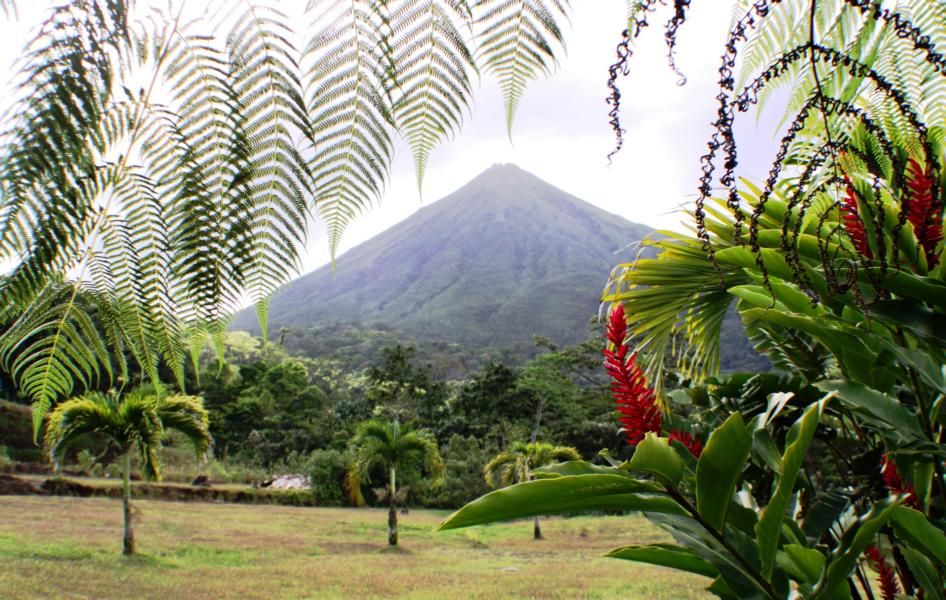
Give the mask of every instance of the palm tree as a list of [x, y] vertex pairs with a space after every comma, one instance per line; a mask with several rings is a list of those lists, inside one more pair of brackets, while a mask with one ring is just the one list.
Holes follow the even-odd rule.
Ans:
[[88, 433], [103, 434], [123, 456], [123, 512], [124, 518], [123, 555], [134, 554], [134, 536], [131, 520], [131, 495], [130, 476], [133, 454], [137, 452], [140, 465], [147, 479], [160, 480], [159, 453], [165, 429], [180, 430], [194, 447], [199, 459], [209, 452], [212, 442], [208, 427], [208, 418], [201, 397], [179, 395], [164, 396], [142, 387], [123, 395], [113, 392], [107, 394], [91, 393], [59, 404], [49, 417], [44, 442], [51, 459], [58, 465], [69, 447], [83, 440]]
[[[507, 450], [502, 452], [493, 458], [484, 468], [483, 472], [485, 480], [490, 487], [503, 487], [531, 480], [531, 473], [534, 469], [551, 464], [555, 462], [581, 460], [581, 456], [576, 449], [571, 447], [557, 446], [543, 442], [532, 442], [528, 443], [516, 442]], [[542, 539], [539, 517], [534, 517], [534, 540]]]
[[413, 473], [426, 472], [432, 476], [435, 484], [441, 482], [444, 468], [436, 443], [432, 435], [427, 430], [409, 430], [396, 421], [374, 419], [361, 423], [351, 443], [354, 456], [348, 472], [349, 491], [356, 499], [360, 498], [359, 485], [370, 481], [372, 470], [378, 467], [384, 470], [388, 480], [385, 496], [389, 504], [388, 519], [388, 546], [398, 546], [397, 505], [398, 501], [397, 476], [398, 471]]

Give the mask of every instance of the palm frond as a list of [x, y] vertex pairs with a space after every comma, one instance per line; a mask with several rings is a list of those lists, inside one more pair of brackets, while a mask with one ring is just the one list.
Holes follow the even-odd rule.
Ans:
[[177, 395], [160, 398], [157, 403], [157, 413], [164, 430], [176, 430], [183, 434], [193, 446], [198, 460], [202, 460], [212, 450], [213, 440], [209, 430], [209, 418], [201, 397]]

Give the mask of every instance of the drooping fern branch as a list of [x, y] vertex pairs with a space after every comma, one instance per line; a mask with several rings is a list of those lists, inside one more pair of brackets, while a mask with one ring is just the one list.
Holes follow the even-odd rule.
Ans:
[[568, 11], [564, 0], [508, 2], [455, 0], [314, 2], [304, 11], [287, 14], [265, 2], [219, 0], [208, 4], [206, 13], [188, 21], [183, 2], [172, 3], [164, 14], [120, 0], [75, 0], [55, 8], [27, 50], [11, 126], [0, 134], [0, 258], [16, 265], [0, 282], [0, 357], [25, 394], [37, 400], [37, 428], [50, 405], [84, 387], [121, 384], [138, 371], [156, 383], [165, 368], [184, 386], [184, 360], [195, 358], [207, 333], [220, 348], [230, 313], [248, 300], [256, 303], [264, 333], [269, 295], [296, 272], [312, 214], [325, 221], [333, 255], [346, 225], [381, 195], [387, 179], [397, 134], [410, 146], [420, 184], [434, 147], [458, 129], [470, 100], [473, 77], [482, 70], [496, 74], [505, 93], [509, 122], [526, 83], [553, 66], [562, 35], [557, 21]]

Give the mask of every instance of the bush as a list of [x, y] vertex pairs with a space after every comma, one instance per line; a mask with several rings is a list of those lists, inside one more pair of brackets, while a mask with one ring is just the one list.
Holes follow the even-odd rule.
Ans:
[[344, 485], [346, 473], [351, 459], [349, 453], [336, 450], [315, 450], [309, 456], [306, 471], [310, 483], [312, 494], [317, 504], [337, 506], [347, 504], [348, 500]]
[[442, 485], [433, 490], [427, 491], [421, 499], [422, 503], [427, 506], [447, 508], [456, 508], [488, 492], [483, 475], [483, 468], [490, 458], [490, 454], [475, 437], [465, 437], [455, 433], [442, 448], [445, 470], [444, 481]]
[[97, 458], [89, 449], [83, 449], [76, 454], [76, 459], [79, 470], [85, 475], [90, 476], [94, 476], [97, 472], [101, 473], [101, 465], [97, 462]]

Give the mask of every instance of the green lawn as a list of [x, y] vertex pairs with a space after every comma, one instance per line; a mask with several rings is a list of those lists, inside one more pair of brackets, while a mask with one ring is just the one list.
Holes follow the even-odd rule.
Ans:
[[28, 497], [0, 496], [0, 598], [158, 598], [165, 600], [204, 598], [371, 598], [392, 597], [422, 599], [489, 598], [607, 598], [676, 599], [709, 597], [702, 590], [710, 580], [599, 556], [614, 546], [667, 539], [640, 517], [587, 517], [543, 520], [544, 541], [531, 541], [531, 521], [439, 533], [432, 531], [445, 512], [416, 510], [401, 516], [402, 551], [386, 551], [385, 511], [149, 501], [136, 501], [139, 556], [128, 560], [120, 556], [121, 507], [117, 500], [100, 498]]

